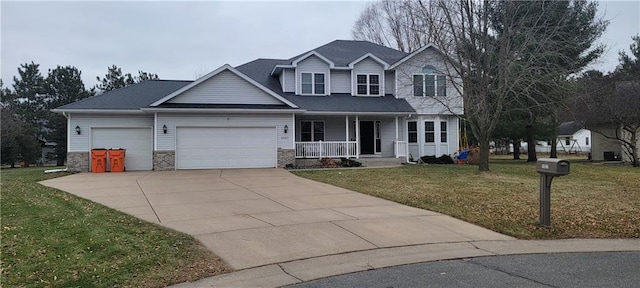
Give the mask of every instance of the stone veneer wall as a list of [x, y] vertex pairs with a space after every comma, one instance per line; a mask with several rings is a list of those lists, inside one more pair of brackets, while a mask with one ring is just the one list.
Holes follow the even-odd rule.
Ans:
[[278, 148], [277, 155], [277, 161], [278, 167], [283, 168], [287, 165], [289, 164], [294, 165], [295, 163], [295, 149], [284, 149]]
[[175, 151], [169, 150], [164, 151], [154, 151], [153, 156], [153, 171], [166, 171], [175, 170]]
[[86, 152], [67, 152], [67, 167], [68, 171], [73, 172], [89, 172], [89, 156], [90, 152]]

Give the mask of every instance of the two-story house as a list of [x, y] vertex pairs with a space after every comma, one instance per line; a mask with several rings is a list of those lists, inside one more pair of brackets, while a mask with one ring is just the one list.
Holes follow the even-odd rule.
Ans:
[[349, 41], [337, 40], [289, 59], [258, 59], [236, 67], [225, 65], [194, 81], [150, 80], [63, 106], [53, 110], [64, 114], [68, 120], [68, 169], [88, 172], [91, 163], [90, 150], [97, 148], [126, 148], [125, 166], [127, 170], [159, 170], [270, 167], [283, 167], [300, 159], [331, 157], [370, 157], [407, 158], [411, 156], [452, 154], [458, 149], [459, 125], [457, 115], [462, 113], [462, 99], [444, 72], [445, 56], [434, 46], [428, 45], [410, 54], [364, 41]]

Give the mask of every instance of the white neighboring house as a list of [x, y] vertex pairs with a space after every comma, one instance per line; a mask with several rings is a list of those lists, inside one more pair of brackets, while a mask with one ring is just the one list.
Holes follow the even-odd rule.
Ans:
[[[591, 131], [582, 127], [584, 127], [580, 122], [575, 121], [561, 123], [558, 130], [557, 144], [556, 146], [558, 154], [587, 154], [591, 152], [592, 138]], [[545, 153], [550, 153], [551, 149], [551, 141], [538, 141], [536, 148], [536, 152]], [[527, 147], [526, 143], [523, 143], [525, 148]]]
[[118, 147], [126, 149], [125, 166], [127, 170], [159, 170], [284, 167], [301, 159], [330, 157], [407, 159], [410, 153], [414, 156], [452, 154], [459, 149], [458, 114], [463, 113], [462, 98], [444, 74], [445, 55], [432, 45], [428, 45], [410, 54], [365, 41], [337, 40], [288, 59], [258, 59], [236, 67], [225, 65], [194, 81], [150, 80], [98, 95], [54, 109], [68, 118], [68, 168], [73, 171], [89, 171], [91, 166], [90, 149]]

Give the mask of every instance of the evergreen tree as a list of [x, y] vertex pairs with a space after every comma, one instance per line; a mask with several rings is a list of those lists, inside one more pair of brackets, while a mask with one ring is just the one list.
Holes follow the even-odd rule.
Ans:
[[48, 112], [46, 116], [47, 124], [47, 141], [56, 142], [55, 155], [58, 166], [63, 166], [66, 159], [67, 137], [67, 120], [63, 115], [49, 111], [53, 109], [83, 99], [93, 94], [86, 90], [81, 78], [81, 72], [76, 67], [70, 66], [58, 66], [54, 69], [49, 71], [45, 82], [46, 100], [45, 102]]
[[139, 70], [138, 72], [138, 76], [134, 76], [130, 73], [123, 74], [122, 69], [115, 65], [111, 65], [108, 69], [107, 73], [104, 78], [96, 77], [96, 79], [101, 82], [93, 88], [102, 92], [106, 92], [117, 89], [121, 88], [137, 83], [148, 80], [154, 79], [158, 79], [158, 74], [149, 73]]
[[39, 139], [43, 139], [46, 131], [44, 117], [47, 111], [45, 101], [46, 96], [44, 91], [45, 81], [39, 70], [39, 64], [31, 63], [22, 64], [18, 69], [19, 77], [14, 77], [14, 83], [13, 85], [15, 97], [13, 101], [15, 112], [24, 122], [31, 126], [30, 131], [34, 131], [34, 135]]

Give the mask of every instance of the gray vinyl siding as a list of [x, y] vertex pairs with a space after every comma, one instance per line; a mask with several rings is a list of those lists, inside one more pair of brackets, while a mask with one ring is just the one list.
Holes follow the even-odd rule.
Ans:
[[295, 74], [293, 69], [283, 69], [282, 74], [281, 81], [284, 81], [283, 88], [283, 92], [295, 92]]
[[[121, 115], [82, 114], [81, 114], [72, 113], [70, 116], [70, 123], [71, 130], [69, 135], [68, 152], [82, 152], [90, 150], [91, 128], [101, 127], [106, 128], [130, 128], [137, 127], [141, 128], [146, 127], [153, 127], [154, 121], [153, 115], [133, 115], [129, 114]], [[77, 125], [81, 130], [80, 136], [75, 132], [75, 128]]]
[[331, 73], [331, 93], [351, 93], [351, 71], [333, 70]]
[[395, 94], [395, 71], [385, 71], [385, 90], [385, 94]]
[[210, 104], [280, 104], [283, 103], [264, 91], [230, 71], [226, 70], [188, 90], [174, 98], [168, 101], [168, 103], [187, 103]]
[[[238, 114], [218, 115], [190, 114], [180, 114], [158, 113], [156, 130], [157, 136], [157, 150], [175, 150], [176, 127], [277, 127], [278, 148], [289, 149], [293, 149], [293, 135], [294, 126], [292, 114], [256, 115], [242, 115]], [[167, 132], [165, 135], [162, 130], [163, 125], [167, 125]], [[288, 126], [288, 133], [284, 134], [284, 125]]]
[[380, 77], [380, 86], [381, 84], [380, 90], [381, 92], [385, 91], [385, 77], [384, 68], [381, 64], [370, 58], [367, 58], [355, 64], [353, 70], [351, 80], [352, 78], [352, 95], [356, 95], [357, 91], [356, 87], [357, 83], [356, 78], [357, 74], [378, 74]]
[[[325, 123], [324, 141], [346, 141], [345, 136], [346, 129], [345, 126], [345, 116], [309, 116], [307, 117], [301, 117], [296, 120], [296, 141], [301, 141], [300, 138], [301, 131], [300, 128], [301, 127], [300, 122], [303, 121], [321, 121]], [[354, 117], [350, 117], [349, 121], [353, 121]], [[351, 129], [351, 127], [348, 128]]]
[[313, 55], [309, 57], [299, 62], [298, 62], [296, 70], [296, 86], [295, 88], [296, 94], [301, 95], [301, 73], [325, 73], [325, 94], [330, 93], [331, 89], [330, 85], [331, 81], [330, 76], [329, 64], [324, 61], [316, 56]]
[[[419, 157], [427, 155], [431, 156], [452, 155], [459, 149], [459, 130], [457, 124], [456, 116], [438, 115], [416, 115], [406, 121], [417, 121], [418, 143], [409, 144], [409, 151], [416, 160]], [[431, 143], [425, 143], [425, 121], [434, 121], [434, 137], [435, 142]], [[447, 142], [441, 142], [440, 135], [441, 129], [440, 124], [444, 120], [447, 124]], [[403, 131], [404, 136], [407, 132]]]
[[436, 99], [429, 97], [417, 96], [413, 96], [413, 73], [422, 73], [423, 66], [431, 65], [444, 74], [449, 74], [446, 64], [442, 55], [432, 49], [426, 49], [395, 68], [396, 79], [395, 83], [396, 97], [406, 99], [413, 108], [420, 114], [450, 114], [452, 110], [457, 114], [463, 114], [463, 107], [462, 98], [455, 87], [447, 79], [447, 86], [446, 90], [447, 96]]
[[381, 119], [381, 149], [382, 157], [394, 157], [394, 144], [396, 132], [395, 127], [395, 119]]

